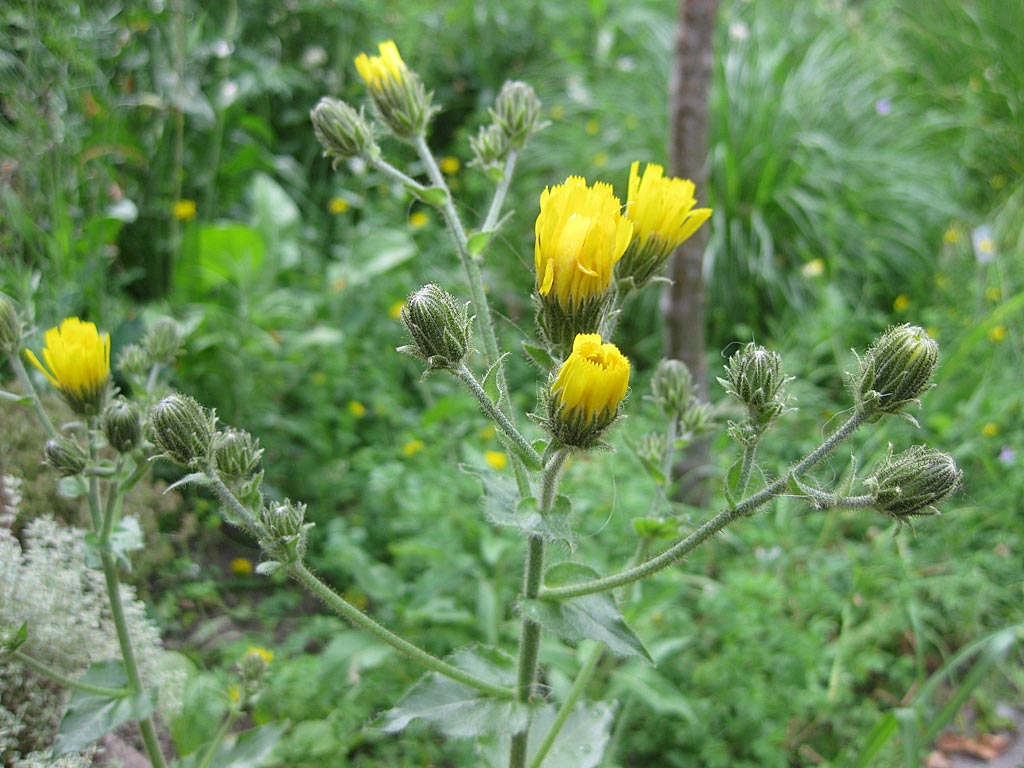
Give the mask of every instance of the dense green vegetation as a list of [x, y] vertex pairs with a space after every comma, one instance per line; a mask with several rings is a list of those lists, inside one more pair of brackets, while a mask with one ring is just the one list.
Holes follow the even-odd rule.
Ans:
[[[502, 338], [514, 349], [531, 319], [533, 226], [540, 190], [575, 173], [625, 186], [630, 161], [663, 161], [674, 2], [526, 3], [513, 13], [501, 2], [203, 3], [175, 0], [164, 4], [14, 2], [0, 8], [0, 200], [0, 285], [39, 332], [74, 314], [112, 330], [114, 351], [138, 339], [157, 316], [172, 315], [188, 332], [171, 383], [261, 438], [270, 493], [305, 500], [315, 523], [310, 562], [353, 601], [438, 655], [475, 641], [513, 640], [517, 624], [503, 611], [519, 590], [520, 544], [490, 526], [479, 512], [480, 480], [459, 465], [481, 467], [500, 445], [473, 402], [449, 379], [420, 380], [420, 367], [392, 350], [406, 341], [393, 311], [409, 292], [430, 279], [459, 294], [463, 276], [437, 214], [380, 175], [353, 164], [333, 173], [310, 129], [309, 110], [325, 94], [363, 103], [352, 57], [392, 38], [444, 107], [430, 132], [467, 219], [481, 219], [491, 184], [468, 164], [469, 142], [506, 77], [535, 86], [550, 124], [523, 155], [500, 240], [487, 254], [486, 275]], [[918, 322], [940, 342], [944, 360], [916, 427], [894, 420], [850, 446], [868, 468], [887, 446], [927, 442], [952, 452], [965, 472], [965, 491], [911, 532], [876, 514], [812, 512], [799, 500], [784, 499], [638, 590], [629, 616], [659, 665], [605, 660], [593, 685], [620, 703], [610, 766], [908, 766], [955, 717], [961, 693], [982, 731], [1001, 727], [995, 704], [1023, 698], [1024, 396], [1020, 386], [1024, 333], [1024, 3], [995, 0], [934, 0], [925, 14], [913, 0], [726, 2], [720, 11], [711, 106], [711, 186], [696, 196], [713, 209], [708, 260], [711, 371], [720, 371], [728, 345], [753, 339], [782, 353], [797, 405], [760, 449], [767, 467], [778, 467], [816, 445], [821, 425], [851, 406], [838, 371], [855, 365], [853, 354], [892, 322]], [[200, 493], [154, 504], [150, 549], [132, 574], [171, 646], [195, 663], [183, 715], [169, 725], [176, 747], [187, 753], [211, 737], [233, 664], [253, 644], [274, 650], [267, 690], [252, 714], [254, 722], [288, 721], [272, 763], [281, 767], [475, 765], [472, 747], [413, 727], [398, 739], [366, 726], [420, 675], [283, 582], [251, 574], [237, 559], [259, 560], [254, 544], [221, 525], [214, 501]], [[709, 512], [668, 505], [630, 448], [659, 418], [643, 395], [662, 346], [654, 293], [628, 304], [617, 341], [635, 364], [629, 417], [613, 436], [616, 451], [575, 463], [564, 482], [583, 521], [582, 557], [597, 567], [626, 562], [637, 544], [631, 520], [654, 511], [697, 525]], [[23, 416], [5, 403], [0, 411], [0, 470], [33, 484], [41, 471]], [[580, 662], [554, 639], [541, 648], [555, 690], [567, 688]], [[536, 371], [517, 353], [507, 369], [520, 410], [534, 407]], [[724, 455], [729, 404], [714, 386], [716, 455]], [[16, 527], [52, 508], [51, 499], [26, 493]], [[408, 148], [388, 142], [388, 151], [412, 161]], [[846, 456], [839, 454], [825, 471], [843, 472]]]

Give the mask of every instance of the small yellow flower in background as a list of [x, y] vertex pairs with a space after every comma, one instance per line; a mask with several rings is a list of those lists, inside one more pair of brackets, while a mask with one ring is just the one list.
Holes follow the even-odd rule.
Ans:
[[962, 234], [958, 228], [954, 227], [950, 227], [945, 232], [943, 236], [943, 241], [947, 244], [951, 245], [960, 242], [962, 238]]
[[229, 569], [234, 575], [243, 576], [252, 574], [254, 569], [252, 561], [246, 558], [239, 557], [231, 560], [229, 564]]
[[347, 212], [350, 208], [348, 201], [340, 197], [333, 197], [328, 204], [328, 209], [330, 213], [337, 215]]
[[985, 296], [987, 300], [997, 303], [1002, 300], [1002, 289], [995, 286], [991, 286], [985, 289]]
[[897, 296], [893, 303], [893, 308], [896, 312], [901, 313], [905, 312], [911, 306], [911, 299], [907, 296], [902, 294]]
[[812, 278], [822, 276], [825, 272], [825, 261], [821, 258], [816, 258], [802, 265], [801, 272], [805, 277]]
[[993, 253], [995, 249], [995, 245], [993, 239], [989, 238], [983, 238], [978, 241], [978, 250], [982, 253], [987, 255]]
[[414, 230], [418, 230], [424, 228], [429, 223], [430, 219], [429, 215], [422, 211], [416, 211], [411, 214], [408, 219], [410, 227]]
[[442, 172], [447, 175], [451, 175], [457, 173], [462, 165], [458, 157], [450, 156], [446, 156], [440, 160], [439, 167]]
[[585, 131], [587, 135], [591, 136], [595, 136], [600, 130], [600, 124], [598, 120], [594, 118], [590, 118], [585, 124]]
[[492, 450], [487, 450], [484, 455], [486, 461], [490, 466], [496, 470], [503, 470], [507, 465], [508, 457], [504, 452]]
[[266, 664], [270, 664], [274, 658], [273, 652], [261, 647], [250, 647], [247, 651], [247, 655], [256, 656], [263, 660]]
[[987, 336], [988, 340], [996, 343], [1004, 341], [1007, 335], [1007, 330], [1005, 326], [1000, 324], [993, 327], [988, 331]]
[[380, 92], [394, 85], [401, 86], [406, 78], [408, 70], [399, 53], [396, 45], [392, 40], [378, 44], [379, 56], [370, 56], [361, 52], [354, 60], [357, 71], [372, 92]]
[[391, 319], [396, 321], [400, 320], [402, 311], [406, 304], [405, 299], [394, 302], [388, 310], [388, 314]]
[[559, 120], [563, 118], [565, 114], [565, 108], [561, 105], [553, 105], [550, 110], [550, 115], [553, 120]]
[[60, 326], [49, 329], [44, 335], [45, 345], [42, 351], [46, 366], [42, 364], [31, 350], [25, 349], [26, 356], [49, 380], [61, 393], [73, 410], [82, 415], [94, 415], [100, 411], [106, 397], [110, 376], [110, 334], [100, 334], [95, 324], [72, 317], [64, 320]]
[[997, 436], [1000, 432], [1000, 428], [997, 424], [993, 422], [989, 422], [984, 425], [981, 431], [984, 436], [989, 437], [993, 437]]
[[237, 685], [233, 685], [228, 688], [227, 693], [228, 698], [232, 701], [236, 703], [240, 702], [241, 698], [241, 688]]
[[402, 448], [402, 454], [406, 457], [411, 457], [423, 450], [426, 444], [420, 439], [414, 439], [405, 443]]
[[556, 401], [560, 418], [564, 421], [579, 419], [585, 425], [613, 417], [628, 388], [630, 363], [615, 345], [602, 342], [601, 334], [579, 334], [574, 340], [572, 352], [562, 365], [551, 388], [551, 393]]
[[190, 199], [183, 199], [176, 202], [173, 207], [172, 212], [175, 219], [184, 222], [188, 222], [195, 218], [197, 210], [195, 201]]
[[552, 295], [565, 310], [603, 294], [611, 284], [614, 265], [622, 256], [629, 244], [633, 229], [632, 223], [620, 214], [621, 206], [610, 185], [598, 182], [590, 188], [583, 177], [569, 177], [564, 184], [544, 189], [540, 199], [540, 212], [536, 221], [535, 263], [538, 293], [542, 296]]
[[607, 154], [603, 152], [598, 152], [592, 159], [592, 164], [597, 168], [602, 168], [606, 166], [609, 159]]
[[347, 408], [349, 413], [355, 417], [360, 419], [365, 417], [367, 410], [364, 404], [358, 401], [349, 401]]

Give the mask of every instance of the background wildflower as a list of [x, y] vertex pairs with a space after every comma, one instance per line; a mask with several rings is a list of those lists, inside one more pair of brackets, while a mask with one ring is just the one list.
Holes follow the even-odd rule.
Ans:
[[184, 222], [188, 222], [195, 218], [197, 211], [196, 202], [190, 199], [183, 199], [178, 201], [173, 205], [172, 212], [173, 216], [178, 220]]
[[31, 350], [25, 349], [27, 357], [50, 381], [60, 392], [73, 410], [82, 415], [95, 415], [101, 410], [106, 398], [110, 377], [110, 341], [108, 333], [100, 334], [94, 324], [73, 317], [64, 320], [62, 324], [47, 331], [45, 335], [45, 345], [42, 352], [46, 365], [42, 364]]

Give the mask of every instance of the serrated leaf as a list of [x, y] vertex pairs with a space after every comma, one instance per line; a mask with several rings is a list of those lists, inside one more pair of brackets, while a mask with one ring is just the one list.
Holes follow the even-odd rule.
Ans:
[[[595, 703], [579, 702], [564, 724], [554, 743], [541, 764], [541, 768], [595, 768], [600, 764], [609, 740], [614, 711], [613, 705], [603, 702]], [[527, 763], [532, 764], [538, 749], [553, 724], [557, 713], [554, 706], [546, 705], [535, 711], [527, 753]], [[491, 736], [478, 742], [478, 751], [489, 768], [506, 768], [509, 762], [510, 739]]]
[[[610, 594], [606, 592], [559, 600], [532, 599], [524, 601], [521, 608], [524, 615], [542, 625], [545, 629], [571, 644], [575, 644], [585, 639], [593, 639], [605, 643], [611, 651], [623, 656], [638, 656], [653, 664], [653, 660], [640, 640], [627, 625]], [[544, 582], [547, 587], [565, 586], [598, 578], [599, 574], [587, 566], [572, 562], [563, 562], [550, 567], [545, 573]]]
[[[423, 720], [430, 723], [446, 736], [454, 738], [471, 738], [493, 733], [509, 736], [522, 730], [529, 721], [529, 709], [524, 705], [514, 701], [491, 697], [475, 689], [436, 673], [428, 673], [394, 707], [383, 714], [376, 725], [388, 733], [398, 733], [415, 720]], [[480, 647], [457, 650], [448, 660], [455, 666], [480, 678], [505, 686], [513, 686], [516, 677], [515, 660], [496, 649]]]
[[490, 241], [493, 232], [488, 231], [486, 232], [478, 232], [470, 235], [467, 241], [467, 248], [471, 256], [478, 256], [484, 252]]
[[742, 468], [742, 460], [738, 460], [732, 464], [727, 473], [724, 484], [724, 492], [730, 507], [735, 507], [739, 500], [742, 491], [739, 487]]
[[[208, 764], [220, 768], [258, 768], [266, 763], [277, 743], [285, 731], [288, 723], [272, 723], [242, 732], [235, 737], [229, 737], [218, 746]], [[206, 749], [200, 749], [195, 753], [173, 763], [171, 768], [197, 768], [201, 765], [206, 753]]]
[[564, 496], [557, 499], [553, 510], [546, 516], [541, 515], [533, 498], [521, 499], [515, 481], [511, 478], [460, 464], [463, 471], [479, 478], [484, 485], [485, 491], [483, 502], [485, 518], [494, 525], [514, 528], [529, 536], [540, 536], [549, 541], [563, 541], [572, 544], [573, 534], [569, 522], [570, 502]]
[[194, 483], [199, 486], [208, 485], [211, 481], [204, 472], [196, 472], [184, 476], [167, 487], [163, 493], [166, 493], [190, 483]]
[[523, 346], [524, 350], [530, 359], [543, 371], [547, 372], [551, 370], [555, 363], [553, 359], [546, 349], [542, 347], [525, 342], [523, 342]]
[[[111, 697], [74, 690], [54, 743], [54, 754], [59, 755], [79, 751], [125, 722], [146, 718], [155, 711], [157, 703], [157, 689], [152, 689], [122, 697]], [[81, 678], [82, 682], [113, 689], [128, 687], [128, 679], [122, 663], [116, 659], [93, 664]]]
[[653, 667], [635, 664], [615, 676], [609, 698], [620, 699], [628, 695], [635, 696], [655, 713], [663, 715], [672, 715], [683, 719], [692, 724], [698, 723], [698, 717], [689, 701], [676, 685]]

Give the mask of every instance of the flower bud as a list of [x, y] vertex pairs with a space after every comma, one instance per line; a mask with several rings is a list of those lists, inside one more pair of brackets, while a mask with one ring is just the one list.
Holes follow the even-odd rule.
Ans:
[[114, 449], [123, 454], [131, 452], [140, 442], [142, 435], [142, 425], [140, 409], [133, 403], [119, 396], [105, 410], [102, 419], [102, 427], [109, 443]]
[[919, 398], [931, 387], [939, 356], [938, 345], [921, 327], [903, 323], [888, 329], [869, 349], [860, 362], [860, 370], [854, 384], [854, 396], [858, 407], [865, 409], [870, 417], [877, 419], [883, 414], [896, 414], [912, 404], [920, 404]]
[[880, 467], [865, 479], [864, 483], [872, 492], [875, 497], [873, 507], [899, 521], [909, 517], [937, 514], [935, 506], [950, 496], [961, 487], [962, 474], [951, 455], [920, 445], [892, 457], [891, 449]]
[[150, 416], [151, 440], [164, 456], [177, 463], [195, 469], [205, 468], [210, 456], [216, 421], [215, 414], [205, 409], [194, 399], [183, 395], [175, 394], [164, 398], [151, 409]]
[[783, 374], [779, 355], [753, 343], [749, 343], [731, 356], [726, 367], [726, 378], [718, 379], [728, 393], [746, 405], [751, 428], [755, 434], [760, 434], [780, 415], [786, 411], [785, 384], [791, 379]]
[[82, 447], [76, 441], [63, 437], [59, 437], [46, 443], [44, 450], [44, 456], [45, 462], [58, 471], [64, 477], [81, 474], [87, 466], [87, 457]]
[[245, 481], [260, 472], [261, 458], [264, 450], [259, 447], [259, 441], [246, 431], [233, 428], [228, 428], [215, 435], [212, 443], [214, 464], [219, 475], [228, 484]]
[[493, 124], [480, 127], [476, 137], [470, 137], [470, 144], [474, 157], [474, 163], [496, 180], [500, 181], [504, 173], [504, 166], [510, 150], [508, 137], [505, 132], [500, 126]]
[[511, 80], [505, 82], [490, 113], [495, 124], [506, 137], [508, 145], [513, 149], [521, 149], [531, 135], [543, 127], [540, 117], [541, 111], [541, 103], [532, 87], [523, 82]]
[[547, 396], [547, 412], [546, 425], [556, 439], [566, 446], [585, 448], [593, 447], [604, 433], [618, 418], [620, 405], [627, 392], [631, 364], [615, 345], [602, 342], [601, 334], [579, 334], [574, 341], [572, 353], [563, 363], [549, 389]]
[[354, 63], [358, 72], [366, 84], [378, 117], [397, 137], [411, 141], [425, 134], [427, 125], [437, 108], [431, 106], [432, 93], [426, 91], [418, 75], [407, 67], [402, 59], [394, 42], [388, 41], [378, 45], [379, 56], [372, 56], [362, 53], [357, 56]]
[[137, 344], [129, 344], [122, 349], [117, 360], [117, 368], [127, 377], [131, 379], [144, 380], [148, 373], [152, 363], [149, 353], [141, 346]]
[[373, 131], [362, 110], [356, 111], [352, 106], [341, 100], [323, 97], [310, 114], [316, 138], [324, 148], [323, 156], [332, 159], [332, 165], [335, 169], [343, 161], [350, 158], [376, 154], [378, 149], [374, 140]]
[[21, 325], [13, 301], [4, 294], [0, 294], [0, 353], [10, 353], [19, 348], [21, 340]]
[[472, 319], [468, 314], [468, 304], [461, 304], [450, 294], [436, 285], [428, 284], [411, 294], [402, 308], [400, 318], [411, 336], [413, 343], [397, 349], [422, 360], [428, 364], [428, 371], [454, 369], [463, 361], [471, 349], [472, 331]]
[[149, 356], [149, 364], [170, 364], [181, 351], [183, 342], [183, 338], [179, 326], [173, 319], [165, 317], [158, 320], [147, 333], [142, 341], [142, 345]]
[[313, 527], [313, 523], [305, 523], [305, 504], [290, 501], [286, 499], [282, 502], [273, 503], [262, 508], [259, 520], [263, 529], [263, 534], [260, 539], [260, 545], [270, 560], [283, 565], [295, 563], [303, 558], [306, 551], [309, 529]]
[[679, 360], [667, 359], [662, 359], [657, 366], [651, 381], [651, 398], [658, 406], [666, 417], [670, 419], [680, 417], [690, 406], [692, 401], [695, 397], [695, 389], [693, 377], [686, 364]]

